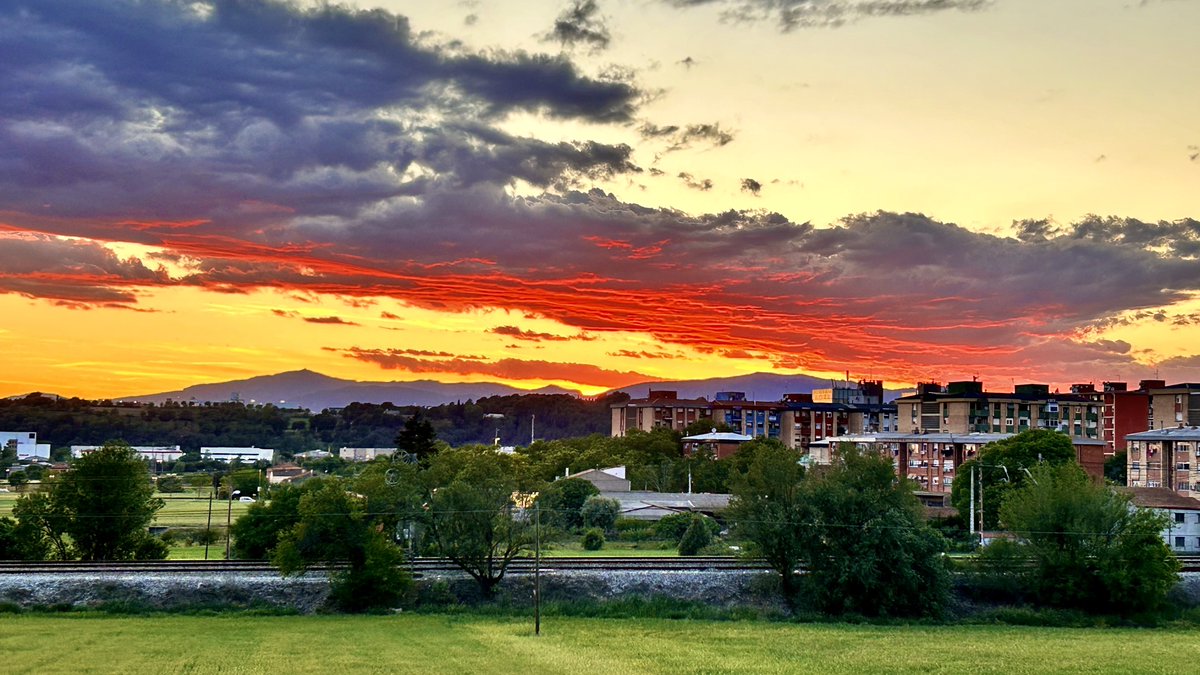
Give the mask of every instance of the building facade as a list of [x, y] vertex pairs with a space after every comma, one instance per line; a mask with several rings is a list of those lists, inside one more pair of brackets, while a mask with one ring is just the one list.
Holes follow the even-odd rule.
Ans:
[[[141, 458], [150, 462], [177, 462], [183, 455], [179, 445], [173, 446], [131, 446], [132, 450]], [[100, 449], [103, 446], [89, 445], [71, 445], [70, 450], [73, 458], [78, 458]]]
[[944, 387], [935, 383], [922, 383], [915, 394], [896, 399], [898, 430], [915, 433], [948, 433], [952, 434], [991, 433], [1013, 434], [1033, 428], [1058, 430], [1075, 438], [1100, 440], [1101, 436], [1100, 419], [1103, 403], [1087, 393], [1051, 394], [1048, 385], [1028, 384], [1016, 385], [1013, 392], [988, 392], [983, 389], [983, 382], [973, 381], [950, 382]]
[[1155, 429], [1126, 435], [1127, 451], [1126, 465], [1128, 486], [1132, 488], [1166, 488], [1188, 497], [1200, 497], [1200, 470], [1196, 465], [1196, 453], [1200, 445], [1200, 428], [1189, 426], [1181, 426], [1172, 428]]

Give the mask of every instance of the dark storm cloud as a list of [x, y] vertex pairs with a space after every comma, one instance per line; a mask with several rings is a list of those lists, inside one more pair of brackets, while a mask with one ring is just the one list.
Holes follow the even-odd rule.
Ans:
[[565, 8], [556, 19], [550, 32], [545, 36], [545, 40], [556, 42], [566, 47], [573, 47], [577, 45], [584, 45], [595, 51], [606, 49], [611, 41], [611, 35], [595, 0], [577, 0]]
[[806, 28], [834, 28], [872, 17], [906, 16], [928, 14], [951, 10], [964, 11], [976, 11], [992, 5], [994, 0], [661, 0], [667, 4], [681, 8], [687, 8], [705, 5], [718, 5], [724, 8], [723, 17], [728, 20], [746, 22], [775, 21], [783, 32]]
[[[347, 216], [374, 201], [411, 195], [426, 187], [422, 181], [397, 182], [419, 160], [457, 141], [431, 130], [474, 127], [477, 140], [502, 116], [517, 110], [597, 122], [627, 121], [641, 93], [626, 81], [587, 78], [567, 58], [518, 52], [464, 53], [419, 45], [405, 18], [379, 10], [357, 11], [331, 5], [308, 9], [269, 0], [208, 3], [46, 0], [0, 6], [0, 180], [0, 199], [7, 207], [88, 216], [150, 208], [159, 217], [223, 208], [208, 215], [249, 219], [235, 210], [241, 202], [285, 203], [296, 212], [320, 216]], [[517, 178], [548, 185], [555, 167], [591, 176], [585, 155], [596, 155], [598, 163], [624, 170], [620, 148], [582, 141], [564, 145], [533, 144], [527, 175], [497, 177], [502, 184]], [[479, 158], [464, 152], [456, 173], [494, 175], [505, 166], [486, 142]], [[500, 145], [517, 145], [496, 131]]]

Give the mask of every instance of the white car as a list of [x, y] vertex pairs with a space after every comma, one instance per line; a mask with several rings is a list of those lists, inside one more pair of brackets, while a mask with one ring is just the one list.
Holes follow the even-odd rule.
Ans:
[[237, 500], [242, 503], [252, 503], [256, 501], [253, 497], [247, 496], [242, 496]]

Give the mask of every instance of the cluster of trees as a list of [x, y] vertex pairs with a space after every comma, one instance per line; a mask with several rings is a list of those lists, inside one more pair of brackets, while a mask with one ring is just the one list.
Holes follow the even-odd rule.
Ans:
[[75, 461], [70, 470], [48, 480], [40, 491], [19, 496], [13, 508], [13, 518], [0, 518], [0, 559], [55, 560], [79, 559], [89, 561], [164, 559], [169, 551], [164, 541], [148, 534], [148, 526], [164, 502], [154, 497], [154, 488], [150, 481], [146, 464], [124, 443], [111, 443]]
[[36, 431], [40, 438], [55, 444], [58, 460], [68, 459], [64, 450], [70, 446], [95, 444], [98, 439], [121, 438], [133, 445], [178, 445], [186, 452], [197, 452], [201, 446], [257, 446], [274, 448], [286, 458], [300, 452], [331, 447], [392, 447], [407, 418], [422, 412], [437, 436], [449, 445], [491, 444], [498, 433], [507, 445], [529, 440], [534, 417], [538, 439], [557, 439], [608, 433], [610, 404], [628, 399], [628, 395], [620, 393], [587, 401], [573, 396], [532, 394], [488, 397], [473, 401], [429, 407], [355, 403], [338, 410], [326, 410], [318, 413], [238, 402], [191, 404], [133, 405], [73, 398], [57, 399], [35, 394], [20, 398], [0, 400], [0, 428]]

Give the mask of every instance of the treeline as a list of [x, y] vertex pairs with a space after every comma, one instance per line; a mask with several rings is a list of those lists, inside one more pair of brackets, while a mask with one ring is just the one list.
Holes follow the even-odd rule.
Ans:
[[[70, 445], [97, 445], [116, 438], [133, 445], [179, 445], [184, 452], [197, 452], [201, 446], [254, 446], [275, 448], [283, 459], [309, 450], [345, 447], [394, 447], [396, 436], [406, 420], [419, 410], [413, 406], [353, 403], [341, 409], [312, 412], [236, 402], [192, 404], [134, 405], [72, 398], [54, 399], [36, 394], [16, 399], [0, 400], [0, 430], [36, 432], [40, 442], [52, 444], [56, 459], [63, 459]], [[549, 440], [609, 433], [609, 405], [627, 399], [624, 393], [589, 401], [566, 395], [529, 394], [491, 397], [419, 409], [431, 423], [439, 439], [453, 446], [474, 443], [492, 444], [498, 435], [503, 445], [528, 444], [531, 434]]]

